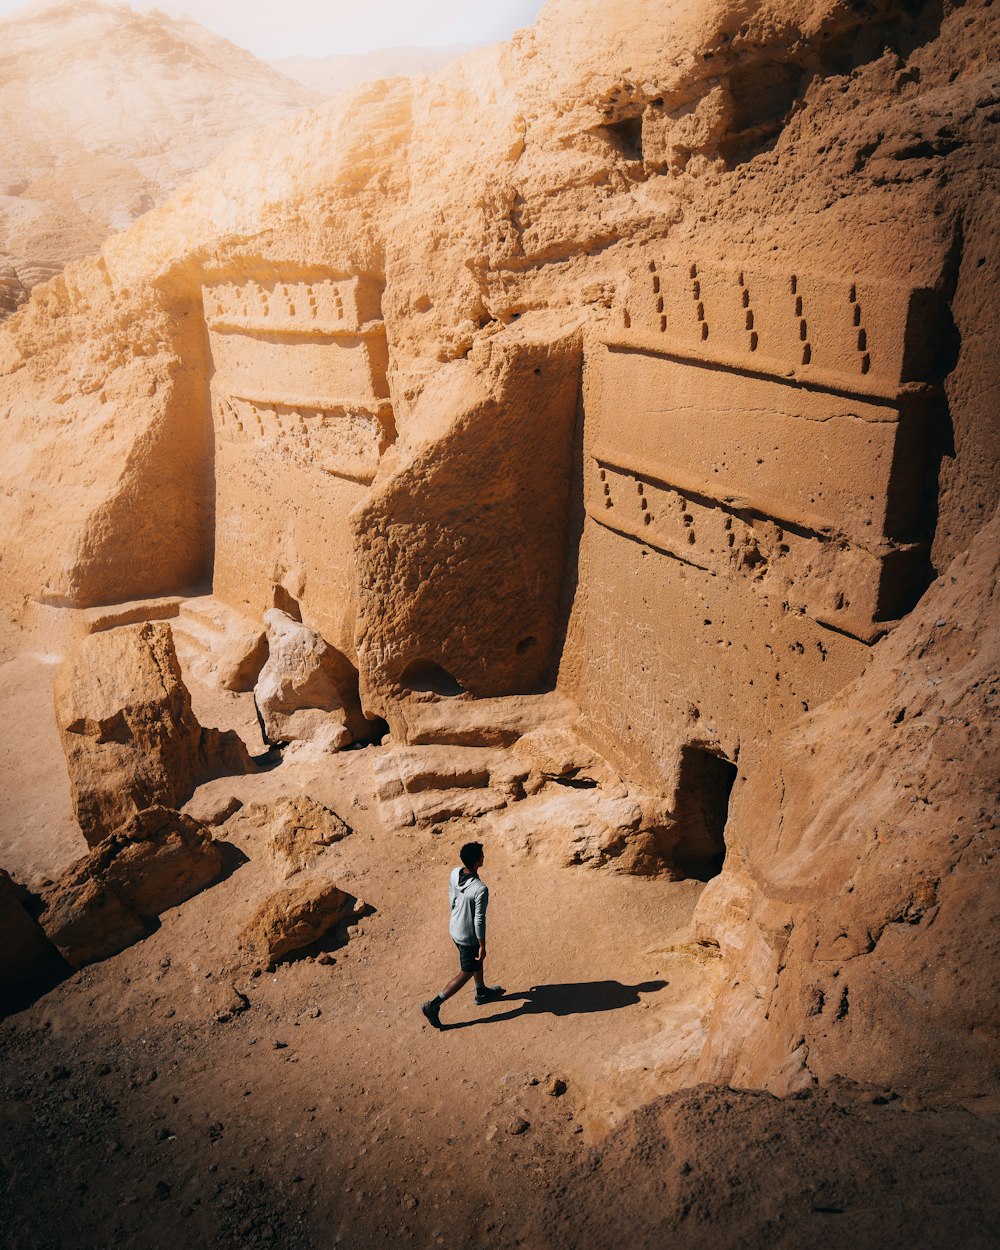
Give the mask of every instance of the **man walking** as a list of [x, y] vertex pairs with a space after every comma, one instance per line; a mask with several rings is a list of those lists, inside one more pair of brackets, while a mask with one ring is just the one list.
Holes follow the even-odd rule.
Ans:
[[486, 956], [486, 914], [489, 898], [488, 888], [478, 875], [484, 861], [482, 843], [472, 842], [464, 845], [459, 853], [463, 865], [452, 870], [449, 882], [450, 919], [449, 932], [458, 950], [460, 971], [435, 998], [422, 1003], [421, 1011], [432, 1026], [438, 1029], [442, 1027], [439, 1016], [441, 1005], [473, 977], [476, 985], [475, 1001], [479, 1006], [499, 998], [504, 994], [503, 986], [486, 986], [482, 967]]

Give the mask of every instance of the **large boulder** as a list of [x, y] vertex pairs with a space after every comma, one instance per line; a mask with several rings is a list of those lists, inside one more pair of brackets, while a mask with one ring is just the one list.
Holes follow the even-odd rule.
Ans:
[[96, 845], [138, 811], [156, 804], [179, 808], [202, 782], [226, 774], [253, 770], [246, 747], [236, 733], [202, 727], [193, 713], [190, 696], [182, 678], [168, 623], [146, 622], [87, 636], [60, 670], [54, 687], [57, 721], [66, 755], [76, 815], [88, 843]]
[[274, 607], [265, 614], [269, 655], [254, 690], [255, 701], [268, 739], [273, 742], [318, 741], [335, 751], [368, 734], [368, 723], [361, 710], [358, 694], [358, 675], [350, 661], [315, 632], [280, 609]]
[[356, 901], [327, 878], [316, 875], [301, 879], [294, 886], [278, 890], [263, 901], [253, 917], [240, 934], [238, 941], [247, 963], [259, 967], [268, 967], [283, 958], [316, 942], [341, 921], [355, 912]]
[[47, 936], [71, 965], [78, 967], [113, 955], [148, 934], [152, 918], [193, 896], [218, 878], [223, 868], [222, 851], [202, 825], [187, 815], [162, 807], [152, 807], [136, 814], [80, 861], [44, 895], [45, 909], [39, 921]]

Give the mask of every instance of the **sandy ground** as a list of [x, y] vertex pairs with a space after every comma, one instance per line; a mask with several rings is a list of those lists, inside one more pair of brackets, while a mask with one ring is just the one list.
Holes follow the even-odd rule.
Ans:
[[[682, 942], [701, 884], [641, 880], [580, 868], [553, 868], [512, 853], [489, 833], [489, 821], [451, 823], [442, 834], [384, 832], [373, 795], [369, 748], [315, 763], [285, 763], [266, 773], [211, 782], [198, 797], [235, 794], [247, 805], [215, 833], [246, 857], [222, 882], [164, 915], [152, 936], [114, 958], [76, 974], [1, 1027], [4, 1221], [14, 1247], [209, 1245], [381, 1245], [398, 1238], [424, 1245], [513, 1244], [531, 1234], [529, 1213], [558, 1172], [646, 1095], [638, 1056], [669, 1015], [695, 998], [702, 965], [672, 945]], [[248, 816], [248, 806], [303, 792], [339, 811], [354, 832], [324, 854], [339, 885], [366, 903], [370, 914], [300, 958], [257, 976], [238, 966], [235, 935], [255, 906], [270, 866], [264, 835]], [[483, 876], [491, 888], [488, 977], [508, 988], [503, 1001], [476, 1008], [470, 986], [445, 1006], [441, 1033], [428, 1027], [418, 1009], [456, 970], [455, 952], [447, 933], [447, 877], [461, 843], [474, 835], [487, 844]], [[62, 829], [68, 796], [57, 737], [47, 722], [29, 749]], [[204, 722], [240, 728], [253, 748], [260, 747], [248, 697], [220, 696], [194, 686], [196, 709]], [[38, 718], [44, 672], [27, 660], [8, 665], [4, 675]], [[19, 867], [59, 862], [41, 851], [42, 814], [7, 846]], [[16, 822], [27, 797], [7, 794], [4, 818]], [[236, 987], [248, 1005], [222, 1024]], [[566, 1082], [565, 1093], [548, 1093], [555, 1076]]]
[[[228, 876], [167, 914], [146, 941], [68, 978], [31, 1006], [0, 1023], [0, 1228], [8, 1250], [156, 1250], [161, 1247], [315, 1249], [392, 1245], [592, 1250], [614, 1246], [749, 1250], [925, 1246], [987, 1250], [1000, 1244], [1000, 1211], [990, 1181], [1000, 1154], [997, 1123], [958, 1109], [941, 1112], [849, 1085], [781, 1101], [761, 1092], [705, 1087], [668, 1094], [681, 1061], [700, 1045], [700, 1014], [716, 988], [720, 965], [688, 941], [688, 924], [702, 884], [629, 878], [607, 870], [553, 867], [491, 836], [491, 818], [447, 824], [440, 833], [383, 829], [368, 748], [313, 762], [290, 758], [266, 772], [211, 782], [196, 797], [208, 805], [234, 795], [245, 805], [215, 832], [227, 846]], [[237, 933], [275, 881], [259, 806], [302, 793], [338, 811], [353, 831], [322, 854], [335, 880], [366, 905], [366, 913], [289, 962], [256, 974], [237, 955]], [[67, 778], [45, 691], [53, 670], [40, 656], [25, 656], [0, 672], [25, 732], [2, 739], [6, 862], [49, 871], [74, 852]], [[491, 895], [488, 978], [507, 987], [504, 1000], [480, 1009], [467, 988], [445, 1005], [440, 1033], [425, 1023], [418, 1006], [453, 974], [456, 956], [447, 934], [447, 876], [462, 841], [483, 840]], [[201, 721], [240, 730], [253, 752], [261, 747], [251, 699], [191, 687]]]

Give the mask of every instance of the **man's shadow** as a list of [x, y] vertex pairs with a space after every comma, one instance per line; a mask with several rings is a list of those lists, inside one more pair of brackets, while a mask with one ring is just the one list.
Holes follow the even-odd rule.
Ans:
[[643, 993], [653, 993], [666, 987], [669, 983], [663, 980], [649, 981], [627, 986], [616, 980], [599, 981], [536, 986], [525, 992], [506, 994], [496, 1002], [501, 1003], [520, 1000], [520, 1005], [512, 1010], [474, 1020], [441, 1025], [446, 1029], [456, 1029], [490, 1023], [497, 1023], [528, 1015], [545, 1014], [564, 1016], [614, 1010], [639, 1004]]

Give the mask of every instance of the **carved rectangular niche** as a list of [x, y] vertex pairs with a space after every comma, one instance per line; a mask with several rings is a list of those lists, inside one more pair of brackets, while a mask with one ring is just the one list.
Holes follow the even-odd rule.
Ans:
[[217, 440], [306, 468], [363, 482], [371, 482], [382, 453], [394, 438], [395, 430], [386, 377], [388, 356], [385, 328], [380, 313], [380, 285], [369, 277], [304, 277], [288, 274], [271, 279], [222, 280], [205, 285], [203, 297], [213, 369], [211, 399]]
[[633, 272], [614, 309], [615, 328], [588, 356], [585, 494], [587, 513], [595, 521], [708, 573], [739, 576], [825, 624], [869, 642], [883, 631], [878, 625], [905, 612], [925, 561], [920, 542], [926, 411], [930, 388], [916, 379], [920, 361], [930, 359], [925, 293], [885, 284], [647, 260]]

